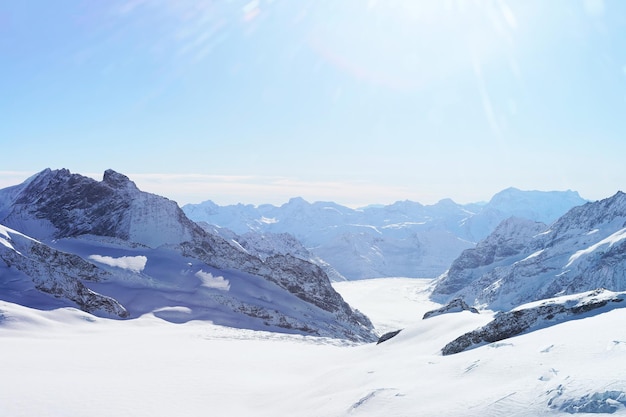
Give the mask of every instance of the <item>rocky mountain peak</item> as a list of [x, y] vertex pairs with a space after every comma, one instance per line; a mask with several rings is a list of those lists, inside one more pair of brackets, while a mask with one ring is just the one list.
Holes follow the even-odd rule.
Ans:
[[104, 173], [102, 182], [114, 188], [121, 189], [125, 188], [130, 189], [138, 190], [134, 182], [131, 181], [127, 176], [117, 172], [111, 169], [107, 169]]
[[283, 207], [294, 207], [300, 209], [305, 207], [310, 206], [310, 203], [303, 198], [301, 197], [292, 197], [294, 198], [290, 198], [288, 202], [284, 204], [283, 203]]
[[50, 185], [56, 183], [61, 182], [71, 176], [70, 170], [64, 169], [54, 170], [47, 168], [32, 177], [32, 179], [27, 186], [32, 190], [30, 191], [38, 190], [42, 191]]
[[67, 169], [54, 170], [46, 169], [19, 190], [18, 194], [7, 205], [7, 209], [0, 211], [0, 221], [6, 225], [41, 240], [46, 240], [85, 235], [94, 235], [118, 238], [153, 247], [168, 243], [176, 244], [192, 238], [199, 228], [188, 220], [175, 203], [163, 197], [140, 191], [133, 182], [124, 175], [111, 170], [105, 171], [102, 182], [79, 174], [73, 174]]

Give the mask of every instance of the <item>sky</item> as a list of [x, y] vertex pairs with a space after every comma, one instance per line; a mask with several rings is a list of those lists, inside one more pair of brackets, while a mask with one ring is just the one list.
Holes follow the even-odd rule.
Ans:
[[487, 201], [497, 192], [511, 186], [527, 190], [575, 190], [590, 201], [607, 197], [626, 188], [626, 150], [626, 3], [619, 0], [336, 0], [57, 0], [0, 1], [0, 187], [13, 185], [46, 168], [63, 169], [100, 179], [107, 168], [128, 175], [140, 188], [176, 200], [180, 205], [210, 200], [218, 204], [281, 204], [298, 195], [309, 201], [332, 201], [352, 207], [408, 200], [431, 204], [448, 197], [460, 203]]

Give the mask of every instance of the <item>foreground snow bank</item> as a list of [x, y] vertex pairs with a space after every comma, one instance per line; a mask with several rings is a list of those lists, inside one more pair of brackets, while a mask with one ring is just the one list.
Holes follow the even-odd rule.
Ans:
[[[623, 368], [626, 361], [626, 309], [617, 309], [582, 319], [567, 322], [449, 356], [441, 356], [441, 346], [463, 333], [487, 324], [492, 318], [491, 314], [453, 313], [420, 320], [425, 311], [434, 308], [415, 281], [397, 280], [349, 283], [338, 287], [343, 295], [382, 326], [406, 328], [399, 335], [381, 345], [353, 343], [331, 339], [226, 328], [197, 320], [177, 325], [148, 314], [134, 320], [120, 321], [101, 319], [75, 309], [39, 311], [0, 301], [0, 370], [0, 415], [21, 417], [37, 415], [71, 417], [125, 415], [152, 417], [223, 415], [233, 417], [405, 416], [409, 415], [440, 416], [550, 416], [601, 411], [626, 416], [622, 395], [626, 390]], [[404, 294], [398, 303], [380, 305], [392, 293]]]

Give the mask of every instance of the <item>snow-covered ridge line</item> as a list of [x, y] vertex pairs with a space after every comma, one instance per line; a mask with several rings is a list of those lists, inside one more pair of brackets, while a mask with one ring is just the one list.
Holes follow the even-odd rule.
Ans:
[[477, 309], [468, 305], [461, 299], [456, 298], [446, 305], [438, 309], [432, 310], [427, 312], [423, 315], [423, 319], [426, 319], [444, 314], [455, 313], [463, 311], [468, 311], [472, 313], [478, 314], [479, 313]]

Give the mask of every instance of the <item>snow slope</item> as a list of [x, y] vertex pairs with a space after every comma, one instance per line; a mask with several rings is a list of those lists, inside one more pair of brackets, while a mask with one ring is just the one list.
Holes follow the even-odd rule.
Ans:
[[[407, 416], [552, 416], [584, 411], [603, 411], [626, 416], [626, 382], [623, 371], [626, 360], [626, 309], [618, 309], [580, 320], [570, 321], [451, 356], [441, 356], [440, 349], [456, 336], [488, 323], [490, 314], [452, 313], [421, 320], [423, 313], [434, 306], [423, 289], [429, 282], [400, 279], [338, 283], [343, 295], [380, 324], [402, 323], [405, 328], [399, 335], [380, 345], [368, 344], [357, 345], [330, 339], [233, 329], [195, 321], [179, 325], [163, 321], [150, 314], [131, 321], [104, 320], [74, 309], [39, 311], [0, 301], [0, 370], [0, 415], [20, 417], [38, 415], [57, 417], [131, 415], [139, 417], [227, 415], [232, 417]], [[387, 302], [397, 298], [392, 294], [403, 294], [397, 303]]]
[[221, 207], [210, 201], [199, 204], [184, 205], [183, 209], [189, 218], [232, 230], [239, 235], [250, 232], [265, 233], [290, 233], [315, 255], [334, 267], [339, 273], [349, 279], [402, 276], [415, 277], [434, 277], [443, 273], [460, 253], [491, 233], [501, 221], [513, 215], [549, 223], [555, 220], [569, 209], [585, 202], [577, 193], [572, 191], [556, 192], [524, 191], [510, 188], [497, 194], [486, 204], [460, 205], [447, 198], [433, 205], [424, 205], [409, 201], [401, 201], [385, 206], [371, 206], [356, 210], [330, 202], [309, 203], [301, 198], [294, 198], [280, 207], [269, 205], [254, 206], [241, 204]]

